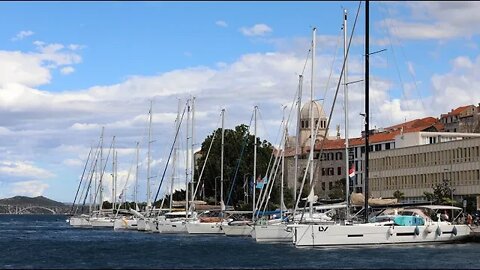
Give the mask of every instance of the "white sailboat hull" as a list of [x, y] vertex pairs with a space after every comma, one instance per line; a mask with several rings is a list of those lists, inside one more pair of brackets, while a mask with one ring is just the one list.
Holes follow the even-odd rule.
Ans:
[[226, 236], [250, 236], [253, 230], [253, 226], [251, 225], [225, 225], [227, 226], [222, 226], [222, 229]]
[[70, 217], [69, 222], [70, 225], [74, 227], [92, 227], [92, 226], [89, 220], [88, 221], [88, 217]]
[[221, 226], [223, 224], [219, 222], [212, 223], [208, 222], [192, 222], [186, 224], [186, 227], [189, 234], [223, 234], [223, 231]]
[[113, 228], [114, 226], [114, 219], [110, 218], [102, 217], [96, 218], [94, 217], [89, 219], [93, 228]]
[[291, 228], [287, 228], [286, 224], [280, 223], [281, 224], [265, 225], [256, 225], [252, 233], [252, 237], [258, 242], [291, 242], [293, 237], [293, 231]]
[[136, 230], [137, 228], [137, 220], [135, 219], [130, 219], [118, 218], [120, 219], [116, 219], [114, 223], [114, 230]]
[[294, 231], [293, 242], [296, 246], [327, 246], [350, 245], [366, 245], [389, 244], [423, 243], [442, 242], [448, 242], [464, 240], [469, 236], [469, 229], [467, 225], [457, 225], [432, 223], [428, 225], [416, 226], [377, 226], [369, 224], [347, 225], [319, 225], [297, 224], [292, 226]]
[[186, 221], [184, 220], [170, 221], [172, 220], [165, 220], [163, 221], [159, 221], [158, 226], [158, 231], [165, 234], [172, 233], [188, 233], [188, 231], [186, 225]]
[[149, 224], [148, 224], [146, 219], [139, 219], [137, 222], [137, 230], [140, 231], [146, 231], [150, 230], [150, 228]]
[[159, 232], [158, 229], [157, 221], [154, 219], [149, 219], [146, 221], [147, 223], [146, 231], [157, 233]]

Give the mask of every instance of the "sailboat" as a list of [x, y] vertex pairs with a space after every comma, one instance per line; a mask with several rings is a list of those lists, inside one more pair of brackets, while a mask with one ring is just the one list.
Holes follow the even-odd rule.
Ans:
[[[77, 202], [77, 197], [79, 201], [85, 196], [85, 200], [88, 195], [87, 185], [87, 180], [92, 170], [94, 162], [90, 160], [92, 152], [94, 146], [92, 146], [87, 157], [83, 171], [80, 180], [76, 193], [72, 207], [70, 211], [71, 216], [66, 220], [69, 225], [73, 227], [90, 227], [91, 225], [89, 221], [89, 215], [83, 213], [77, 216], [77, 213], [79, 206], [74, 206]], [[89, 163], [91, 161], [90, 168], [86, 176], [85, 173]], [[96, 160], [97, 153], [95, 153], [92, 160]], [[79, 192], [81, 188], [82, 190], [79, 197]], [[83, 189], [82, 185], [83, 183]], [[83, 209], [83, 204], [82, 207]]]
[[[221, 212], [213, 211], [205, 211], [199, 215], [191, 210], [189, 210], [193, 213], [192, 218], [189, 222], [186, 223], [186, 227], [189, 234], [223, 234], [222, 226], [227, 225], [230, 220], [225, 219], [225, 217], [221, 216], [224, 212], [225, 209], [223, 199], [223, 178], [224, 144], [224, 123], [225, 109], [222, 109], [221, 115], [222, 119], [222, 124], [221, 153], [221, 189], [220, 196]], [[192, 197], [192, 203], [194, 198]], [[192, 167], [193, 169], [193, 162]], [[192, 180], [193, 183], [193, 177]]]
[[147, 174], [146, 178], [147, 185], [146, 190], [147, 188], [147, 203], [144, 214], [143, 215], [144, 217], [139, 219], [137, 222], [137, 230], [140, 231], [148, 231], [150, 230], [151, 220], [150, 221], [151, 209], [152, 206], [151, 201], [151, 193], [150, 189], [151, 187], [150, 178], [151, 180], [150, 173], [150, 164], [151, 158], [150, 154], [151, 144], [151, 134], [152, 116], [153, 112], [152, 111], [152, 101], [150, 101], [149, 120], [148, 142], [147, 165]]
[[[112, 192], [112, 206], [111, 213], [109, 212], [110, 210], [103, 209], [103, 178], [109, 155], [112, 150], [112, 181], [115, 182], [115, 170], [114, 172], [115, 164], [115, 150], [114, 148], [115, 136], [113, 136], [111, 145], [106, 159], [105, 164], [102, 165], [103, 139], [103, 127], [102, 130], [102, 134], [101, 138], [102, 142], [100, 150], [100, 174], [98, 188], [95, 194], [95, 199], [99, 192], [99, 209], [96, 215], [91, 216], [89, 220], [93, 228], [113, 228], [114, 224], [113, 211], [115, 202], [114, 201], [114, 195]], [[114, 184], [111, 185], [114, 186]]]
[[[120, 195], [120, 201], [118, 205], [118, 209], [116, 209], [114, 225], [114, 230], [137, 230], [137, 223], [139, 218], [144, 218], [144, 216], [137, 211], [133, 209], [129, 209], [129, 207], [126, 202], [126, 196], [127, 190], [127, 186], [130, 174], [131, 169], [130, 167], [124, 186]], [[138, 208], [137, 203], [137, 197], [138, 175], [139, 149], [139, 141], [136, 144], [136, 170], [135, 174], [134, 195], [134, 203], [136, 208]], [[120, 202], [123, 196], [123, 203], [126, 209], [121, 210], [120, 208], [122, 203]], [[116, 194], [115, 190], [112, 194]], [[119, 216], [120, 212], [123, 214]]]
[[[292, 242], [293, 230], [288, 227], [288, 222], [283, 219], [283, 210], [281, 213], [281, 219], [267, 221], [263, 220], [256, 225], [251, 237], [255, 238], [257, 242]], [[313, 179], [313, 153], [316, 136], [314, 136], [314, 124], [315, 122], [313, 116], [314, 97], [313, 93], [314, 85], [314, 76], [316, 44], [316, 28], [312, 28], [312, 45], [311, 49], [312, 53], [311, 80], [311, 98], [309, 106], [310, 108], [310, 132], [311, 136], [310, 143], [310, 153], [309, 157], [310, 171], [310, 179]], [[299, 75], [299, 79], [298, 100], [297, 104], [298, 108], [297, 123], [297, 139], [299, 136], [299, 123], [300, 121], [299, 117], [300, 111], [303, 79], [303, 75]], [[313, 208], [312, 205], [315, 197], [312, 189], [312, 193], [308, 196], [308, 200], [311, 204], [309, 216], [305, 218], [302, 212], [300, 215], [304, 220], [308, 218], [312, 220], [317, 219], [317, 214], [313, 212]], [[286, 136], [286, 125], [285, 126], [282, 140], [285, 144]], [[296, 152], [298, 156], [298, 138], [297, 140]], [[307, 172], [305, 171], [304, 180]], [[294, 178], [294, 182], [298, 181]], [[280, 204], [284, 204], [282, 200]], [[318, 120], [317, 126], [320, 122]], [[295, 217], [295, 211], [294, 213], [294, 219]], [[301, 194], [298, 195], [300, 198]], [[295, 191], [296, 193], [296, 186]]]
[[[411, 207], [398, 210], [386, 219], [375, 220], [369, 220], [368, 180], [369, 124], [369, 9], [369, 1], [367, 0], [365, 4], [365, 118], [365, 170], [364, 191], [365, 195], [364, 206], [364, 223], [356, 224], [335, 224], [331, 225], [315, 224], [296, 224], [290, 225], [294, 232], [293, 241], [296, 247], [307, 246], [313, 246], [317, 247], [328, 246], [363, 245], [380, 245], [389, 244], [422, 243], [449, 242], [462, 240], [467, 238], [469, 234], [469, 228], [467, 225], [459, 224], [441, 219], [440, 211], [447, 209], [461, 211], [461, 208], [450, 206], [442, 206], [428, 205]], [[343, 71], [345, 67], [345, 59], [342, 70]]]
[[[180, 101], [179, 99], [177, 115], [175, 122], [175, 128], [176, 132], [175, 139], [173, 145], [173, 153], [172, 172], [170, 190], [170, 194], [169, 211], [163, 215], [158, 215], [156, 222], [155, 220], [157, 232], [165, 234], [174, 233], [187, 233], [186, 224], [188, 216], [186, 211], [174, 211], [174, 207], [175, 207], [173, 199], [174, 188], [174, 181], [176, 178], [176, 171], [178, 151], [178, 143], [176, 139], [180, 128], [181, 123], [183, 119], [183, 113], [180, 118]], [[186, 106], [188, 106], [188, 100]], [[187, 181], [185, 185], [188, 185]], [[179, 206], [184, 206], [180, 204]], [[187, 201], [187, 194], [186, 199]]]
[[[287, 231], [286, 223], [284, 217], [284, 215], [286, 208], [284, 204], [283, 195], [284, 169], [285, 161], [284, 157], [287, 134], [287, 121], [285, 121], [285, 117], [282, 118], [282, 136], [280, 144], [280, 151], [276, 158], [277, 166], [275, 166], [275, 161], [272, 171], [277, 171], [281, 161], [281, 166], [280, 203], [280, 210], [278, 211], [267, 212], [265, 207], [263, 211], [255, 212], [254, 216], [261, 214], [264, 216], [273, 215], [280, 217], [268, 220], [263, 218], [258, 220], [255, 224], [251, 233], [251, 236], [258, 242], [278, 242], [291, 241], [292, 236], [291, 231]], [[264, 194], [268, 199], [270, 196], [271, 188], [273, 188], [273, 183], [276, 177], [274, 175], [270, 184], [270, 189], [267, 196], [268, 183]], [[265, 206], [269, 202], [265, 202]]]

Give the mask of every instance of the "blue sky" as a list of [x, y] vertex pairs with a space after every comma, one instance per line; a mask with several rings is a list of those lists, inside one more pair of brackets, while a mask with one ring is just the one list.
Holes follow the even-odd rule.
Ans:
[[[348, 29], [350, 34], [358, 2], [116, 2], [0, 2], [0, 112], [2, 116], [0, 123], [0, 197], [19, 195], [44, 195], [60, 201], [71, 201], [90, 146], [97, 141], [103, 125], [105, 129], [106, 145], [114, 134], [117, 138], [121, 174], [125, 177], [133, 158], [135, 141], [145, 142], [148, 106], [150, 98], [154, 100], [154, 123], [153, 170], [162, 171], [171, 140], [178, 99], [184, 101], [191, 95], [197, 96], [197, 147], [216, 126], [221, 108], [227, 109], [227, 129], [249, 121], [254, 104], [260, 107], [262, 118], [260, 136], [274, 143], [282, 115], [282, 106], [291, 104], [310, 44], [312, 26], [317, 27], [317, 47], [315, 97], [325, 99], [324, 108], [328, 115], [341, 64], [342, 48], [338, 43], [341, 33], [343, 7], [349, 11]], [[478, 85], [480, 64], [479, 47], [480, 2], [370, 2], [371, 51], [387, 49], [371, 58], [371, 113], [373, 126], [387, 126], [426, 116], [438, 116], [456, 107], [480, 102], [478, 92], [473, 86]], [[349, 59], [349, 77], [352, 81], [363, 77], [364, 4], [357, 24]], [[363, 83], [350, 86], [349, 116], [351, 136], [358, 136], [362, 127], [359, 113], [363, 111]], [[335, 105], [332, 127], [340, 124], [343, 135], [343, 106], [340, 102]], [[310, 65], [309, 59], [305, 71], [304, 100], [309, 99]], [[328, 76], [333, 65], [333, 74], [326, 92]], [[145, 184], [142, 180], [140, 189], [144, 197]], [[144, 160], [146, 144], [141, 145]]]

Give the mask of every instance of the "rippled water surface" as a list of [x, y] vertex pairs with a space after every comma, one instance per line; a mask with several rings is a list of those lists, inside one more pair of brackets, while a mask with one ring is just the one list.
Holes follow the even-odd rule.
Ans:
[[113, 231], [113, 229], [80, 229], [72, 228], [65, 222], [66, 216], [51, 215], [0, 215], [0, 268], [170, 268], [217, 268], [221, 269], [230, 268], [300, 268], [304, 269], [339, 268], [417, 269], [422, 268], [465, 269], [480, 268], [480, 243], [421, 245], [383, 246], [336, 248], [296, 248], [291, 244], [258, 244], [252, 238], [236, 237], [227, 237], [223, 235], [169, 235], [155, 234], [132, 231]]

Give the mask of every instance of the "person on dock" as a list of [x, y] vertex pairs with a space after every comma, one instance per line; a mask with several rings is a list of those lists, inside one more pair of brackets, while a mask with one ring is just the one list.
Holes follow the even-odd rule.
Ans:
[[467, 225], [472, 225], [473, 219], [472, 215], [471, 214], [467, 214], [467, 216], [466, 221]]

